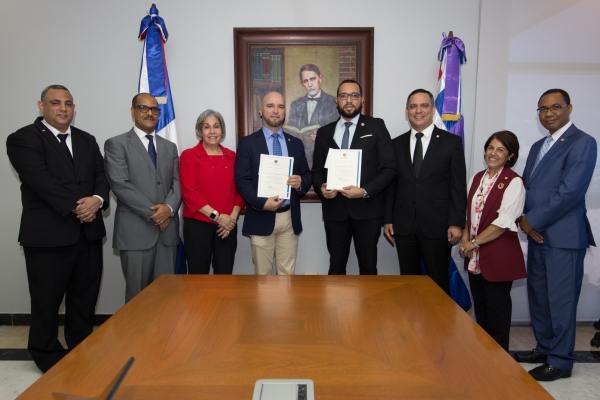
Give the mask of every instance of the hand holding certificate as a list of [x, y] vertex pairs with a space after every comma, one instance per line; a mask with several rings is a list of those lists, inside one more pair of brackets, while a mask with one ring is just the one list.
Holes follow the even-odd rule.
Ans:
[[258, 191], [257, 193], [258, 197], [270, 197], [277, 196], [281, 199], [290, 199], [291, 186], [287, 183], [293, 171], [294, 158], [290, 157], [276, 156], [261, 154], [260, 161], [259, 172]]
[[360, 187], [361, 167], [362, 150], [358, 149], [329, 149], [327, 159], [324, 168], [328, 168], [327, 179], [327, 190], [342, 190], [346, 187], [351, 186]]

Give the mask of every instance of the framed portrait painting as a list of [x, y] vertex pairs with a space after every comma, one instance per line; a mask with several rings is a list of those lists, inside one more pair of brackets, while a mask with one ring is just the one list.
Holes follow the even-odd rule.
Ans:
[[[262, 123], [258, 112], [263, 95], [273, 91], [280, 92], [284, 97], [286, 105], [286, 120], [283, 130], [303, 141], [309, 165], [312, 169], [312, 156], [317, 129], [336, 120], [339, 116], [335, 100], [339, 83], [346, 79], [358, 80], [363, 89], [364, 104], [362, 114], [372, 115], [373, 57], [374, 28], [234, 28], [234, 49], [236, 104], [236, 125], [239, 138], [260, 130]], [[312, 189], [301, 201], [318, 202], [318, 198]]]

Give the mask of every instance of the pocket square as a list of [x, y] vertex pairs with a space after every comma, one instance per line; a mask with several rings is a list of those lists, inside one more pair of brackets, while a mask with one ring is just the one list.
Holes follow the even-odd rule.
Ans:
[[360, 139], [367, 137], [374, 136], [371, 134], [367, 135], [365, 135], [360, 137]]

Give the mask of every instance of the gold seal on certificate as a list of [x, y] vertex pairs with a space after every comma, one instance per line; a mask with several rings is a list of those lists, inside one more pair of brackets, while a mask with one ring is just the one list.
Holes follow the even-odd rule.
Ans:
[[293, 157], [276, 156], [261, 154], [259, 169], [259, 176], [257, 196], [266, 198], [275, 196], [279, 196], [280, 199], [290, 199], [291, 186], [286, 183], [292, 174], [294, 161]]
[[361, 166], [362, 150], [358, 149], [331, 149], [330, 147], [325, 165], [328, 170], [327, 175], [327, 190], [339, 190], [352, 185], [360, 188]]

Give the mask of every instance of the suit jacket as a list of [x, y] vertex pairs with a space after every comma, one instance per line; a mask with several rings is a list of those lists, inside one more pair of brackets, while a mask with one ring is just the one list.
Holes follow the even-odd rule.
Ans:
[[[132, 129], [128, 132], [105, 141], [105, 168], [111, 188], [117, 199], [113, 238], [113, 248], [120, 250], [143, 250], [153, 247], [159, 238], [168, 246], [179, 245], [179, 219], [178, 212], [182, 199], [179, 180], [179, 160], [176, 144], [155, 134], [155, 140], [157, 155], [157, 167], [154, 166], [146, 148], [136, 133]], [[173, 213], [169, 225], [163, 233], [150, 218], [155, 212], [149, 208], [157, 204], [167, 204], [172, 207]]]
[[[492, 282], [505, 282], [525, 278], [526, 272], [524, 257], [517, 232], [507, 229], [497, 238], [479, 246], [479, 257], [481, 273], [485, 280]], [[497, 183], [491, 190], [485, 201], [480, 222], [478, 227], [477, 234], [483, 232], [499, 215], [498, 211], [502, 203], [505, 190], [513, 179], [517, 178], [522, 181], [521, 177], [509, 168], [505, 166], [496, 181]], [[475, 198], [481, 180], [486, 170], [475, 174], [468, 196], [467, 213], [467, 225], [471, 230], [471, 216], [472, 202]], [[467, 270], [470, 259], [465, 256], [463, 269]]]
[[313, 157], [313, 175], [314, 189], [322, 201], [323, 219], [329, 221], [338, 221], [345, 220], [349, 216], [356, 220], [361, 220], [382, 217], [384, 213], [383, 205], [384, 199], [383, 192], [396, 176], [396, 163], [391, 144], [391, 137], [382, 119], [361, 115], [360, 117], [349, 149], [362, 149], [361, 172], [361, 187], [365, 189], [369, 197], [365, 199], [349, 199], [339, 194], [334, 199], [324, 199], [320, 186], [327, 181], [327, 172], [325, 168], [325, 162], [330, 148], [339, 150], [339, 147], [333, 138], [337, 121], [331, 123], [321, 128], [317, 132]]
[[[80, 198], [95, 195], [100, 196], [104, 201], [102, 209], [107, 209], [109, 205], [109, 187], [104, 171], [103, 158], [94, 136], [71, 126], [72, 160], [56, 137], [41, 121], [40, 116], [33, 124], [20, 129], [6, 138], [7, 154], [21, 181], [21, 191], [23, 208], [20, 227], [19, 240], [23, 247], [57, 247], [73, 245], [78, 241], [82, 225], [73, 212]], [[101, 211], [99, 209], [93, 222], [83, 224], [84, 233], [89, 240], [100, 240], [106, 235]]]
[[307, 106], [308, 98], [308, 94], [292, 102], [290, 109], [290, 115], [288, 125], [302, 129], [306, 127], [315, 125], [324, 126], [338, 119], [339, 119], [339, 113], [337, 109], [337, 105], [334, 97], [321, 90], [321, 95], [316, 106], [309, 124]]
[[384, 223], [393, 223], [395, 234], [404, 236], [409, 234], [417, 217], [422, 233], [429, 238], [446, 238], [448, 226], [464, 227], [465, 221], [467, 197], [466, 190], [466, 170], [464, 152], [460, 137], [435, 127], [424, 157], [419, 176], [415, 176], [410, 148], [410, 130], [392, 141], [397, 163], [398, 175], [386, 194]]
[[[258, 173], [260, 162], [260, 154], [270, 154], [262, 129], [248, 136], [239, 139], [235, 165], [235, 183], [238, 192], [246, 202], [247, 206], [243, 225], [242, 232], [249, 235], [267, 236], [272, 234], [275, 224], [275, 212], [262, 210], [268, 198], [257, 197], [258, 183]], [[298, 235], [302, 231], [300, 202], [300, 198], [307, 192], [311, 185], [312, 179], [306, 158], [302, 141], [284, 132], [284, 137], [286, 141], [289, 156], [294, 158], [293, 175], [299, 175], [302, 181], [300, 191], [292, 189], [290, 201], [294, 234]]]
[[525, 216], [530, 225], [544, 237], [544, 244], [552, 247], [573, 249], [584, 248], [595, 244], [586, 212], [585, 195], [590, 183], [595, 167], [597, 155], [597, 147], [595, 139], [572, 125], [563, 134], [544, 156], [532, 173], [534, 163], [545, 139], [541, 139], [531, 147], [523, 174], [526, 184]]

